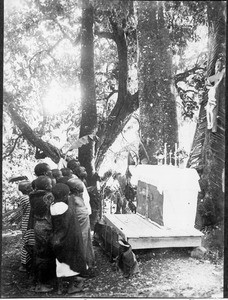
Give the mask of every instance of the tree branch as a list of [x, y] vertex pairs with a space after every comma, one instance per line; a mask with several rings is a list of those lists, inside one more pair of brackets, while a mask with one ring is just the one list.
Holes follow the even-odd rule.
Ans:
[[180, 81], [182, 81], [190, 75], [197, 71], [198, 70], [205, 70], [205, 68], [201, 67], [196, 65], [196, 66], [191, 69], [187, 70], [184, 72], [178, 74], [174, 76], [174, 82], [177, 89], [177, 83]]
[[14, 97], [10, 94], [4, 91], [3, 95], [4, 99], [4, 102], [7, 104], [8, 112], [11, 118], [15, 124], [20, 130], [24, 138], [34, 146], [43, 151], [46, 156], [52, 158], [53, 162], [58, 163], [62, 154], [59, 149], [52, 145], [44, 141], [38, 137], [30, 127], [20, 116], [16, 111], [13, 105], [14, 101]]
[[64, 38], [61, 38], [61, 39], [57, 41], [54, 45], [49, 48], [51, 49], [46, 49], [39, 51], [32, 56], [32, 58], [30, 58], [29, 62], [28, 66], [29, 64], [29, 70], [31, 75], [32, 73], [31, 66], [32, 62], [37, 56], [41, 56], [41, 54], [46, 52], [48, 56], [49, 56], [53, 59], [55, 63], [57, 62], [55, 58], [51, 55], [51, 52], [58, 46], [60, 42], [64, 40]]
[[178, 94], [180, 92], [184, 94], [185, 94], [189, 92], [193, 92], [195, 95], [196, 91], [195, 90], [189, 89], [185, 90], [182, 88], [178, 86], [177, 88]]
[[118, 92], [118, 90], [112, 90], [106, 98], [105, 96], [105, 100], [108, 101], [114, 94]]
[[118, 58], [118, 67], [119, 71], [118, 76], [118, 95], [116, 103], [109, 116], [106, 122], [101, 124], [98, 129], [97, 134], [99, 140], [96, 146], [96, 168], [99, 168], [103, 158], [105, 154], [109, 148], [113, 143], [123, 129], [126, 124], [129, 120], [133, 112], [137, 109], [139, 105], [138, 98], [138, 91], [132, 96], [128, 91], [128, 50], [126, 40], [126, 36], [123, 28], [116, 22], [112, 16], [110, 16], [109, 20], [112, 27], [113, 34], [113, 38], [117, 46]]
[[63, 35], [63, 37], [68, 39], [74, 46], [78, 44], [81, 38], [81, 34], [80, 32], [75, 41], [67, 34], [60, 23], [54, 18], [49, 15], [48, 17], [45, 10], [45, 7], [41, 4], [39, 0], [35, 0], [35, 3], [39, 9], [46, 18], [46, 20], [50, 20], [54, 22], [59, 28]]
[[99, 38], [103, 38], [110, 39], [114, 40], [114, 36], [113, 33], [109, 32], [100, 32], [96, 30], [95, 30], [94, 34], [98, 36]]
[[52, 18], [51, 20], [58, 26], [64, 37], [65, 38], [69, 40], [72, 44], [73, 45], [75, 46], [80, 42], [81, 38], [81, 31], [78, 35], [74, 41], [66, 32], [63, 28], [62, 26], [56, 19]]
[[18, 136], [15, 140], [13, 146], [9, 152], [9, 153], [3, 156], [2, 159], [4, 159], [12, 154], [16, 146], [17, 142], [23, 135], [21, 134], [19, 135]]
[[119, 100], [116, 104], [114, 108], [109, 116], [107, 121], [105, 125], [103, 124], [100, 125], [97, 134], [99, 140], [96, 146], [97, 155], [96, 156], [96, 168], [100, 169], [99, 168], [103, 158], [106, 152], [111, 146], [130, 118], [132, 113], [137, 109], [139, 105], [138, 98], [138, 91], [133, 96], [129, 92], [123, 101]]

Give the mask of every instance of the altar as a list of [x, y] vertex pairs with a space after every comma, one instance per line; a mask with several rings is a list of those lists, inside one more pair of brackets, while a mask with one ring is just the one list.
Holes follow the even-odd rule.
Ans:
[[131, 178], [131, 183], [137, 186], [137, 214], [105, 214], [103, 217], [103, 225], [110, 227], [115, 234], [116, 239], [121, 237], [130, 243], [133, 249], [163, 248], [174, 247], [196, 247], [201, 246], [201, 241], [203, 234], [195, 228], [195, 222], [198, 192], [200, 191], [199, 180], [199, 176], [196, 170], [187, 168], [183, 169], [172, 166], [164, 165], [140, 165], [136, 166], [130, 166]]
[[132, 174], [132, 178], [131, 180], [132, 184], [137, 185], [137, 212], [142, 215], [168, 228], [185, 229], [189, 229], [194, 228], [196, 213], [198, 192], [200, 191], [199, 180], [199, 175], [195, 169], [187, 168], [182, 169], [177, 167], [164, 165], [160, 166], [156, 165], [138, 165], [137, 167], [133, 167], [129, 170]]

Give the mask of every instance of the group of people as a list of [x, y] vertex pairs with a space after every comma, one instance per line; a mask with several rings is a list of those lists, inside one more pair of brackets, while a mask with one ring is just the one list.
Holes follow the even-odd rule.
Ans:
[[90, 223], [89, 217], [91, 213], [90, 198], [86, 186], [86, 171], [75, 158], [67, 162], [67, 167], [60, 169], [51, 169], [49, 165], [45, 163], [40, 163], [36, 165], [34, 171], [37, 178], [31, 182], [29, 181], [23, 181], [19, 183], [19, 189], [22, 193], [20, 200], [23, 209], [22, 224], [22, 239], [21, 264], [20, 271], [24, 271], [32, 274], [36, 285], [35, 292], [48, 292], [52, 290], [54, 282], [57, 280], [58, 286], [58, 294], [62, 294], [64, 289], [64, 278], [67, 278], [68, 286], [67, 292], [70, 293], [81, 291], [83, 278], [94, 276], [95, 257], [92, 242]]
[[108, 175], [107, 175], [109, 179], [112, 178], [112, 181], [117, 183], [118, 184], [113, 183], [112, 182], [111, 187], [108, 185], [104, 187], [104, 197], [110, 199], [111, 201], [111, 213], [112, 211], [112, 204], [115, 204], [116, 208], [115, 214], [126, 214], [130, 212], [131, 211], [132, 213], [136, 213], [136, 207], [134, 203], [136, 199], [136, 193], [137, 195], [136, 189], [130, 182], [127, 178], [126, 175], [121, 175], [121, 173], [114, 172], [116, 173], [110, 175], [110, 171], [107, 171]]

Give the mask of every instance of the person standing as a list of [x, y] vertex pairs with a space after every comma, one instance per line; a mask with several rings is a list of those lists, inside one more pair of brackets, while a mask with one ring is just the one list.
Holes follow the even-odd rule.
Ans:
[[70, 190], [66, 184], [58, 183], [53, 187], [52, 192], [55, 198], [53, 203], [51, 204], [50, 209], [53, 227], [53, 236], [52, 240], [53, 250], [55, 255], [56, 261], [56, 274], [58, 281], [58, 293], [60, 296], [63, 292], [63, 279], [67, 277], [69, 281], [68, 293], [70, 294], [78, 292], [82, 290], [80, 284], [76, 287], [74, 284], [78, 274], [86, 272], [86, 264], [84, 255], [84, 251], [82, 235], [80, 225], [74, 211], [68, 204], [68, 197]]
[[77, 161], [78, 160], [73, 159], [67, 163], [67, 167], [71, 169], [72, 170], [74, 175], [81, 180], [83, 187], [83, 192], [82, 197], [86, 206], [88, 210], [89, 215], [93, 214], [92, 213], [92, 211], [90, 203], [90, 197], [86, 187], [87, 183], [86, 184], [87, 173], [85, 168], [79, 165], [81, 164]]
[[18, 188], [22, 195], [19, 199], [19, 202], [22, 208], [22, 221], [21, 225], [22, 235], [22, 239], [21, 260], [21, 265], [19, 269], [20, 272], [26, 272], [30, 271], [32, 263], [32, 254], [30, 250], [29, 252], [29, 247], [35, 245], [35, 238], [33, 229], [29, 230], [28, 227], [29, 220], [31, 208], [30, 206], [29, 195], [32, 191], [32, 183], [29, 181], [23, 181], [19, 183]]
[[[69, 180], [68, 179], [67, 185], [69, 186], [71, 194], [70, 195], [68, 201], [69, 205], [75, 212], [81, 228], [84, 248], [84, 252], [86, 261], [86, 263], [89, 269], [92, 270], [95, 264], [95, 257], [93, 248], [92, 243], [91, 231], [90, 226], [90, 222], [88, 210], [85, 204], [82, 196], [83, 194], [83, 190], [84, 188], [81, 180], [77, 178], [73, 178]], [[93, 273], [91, 270], [91, 274]]]
[[34, 259], [34, 269], [36, 284], [35, 292], [50, 292], [53, 288], [47, 283], [55, 278], [55, 260], [51, 242], [53, 231], [50, 212], [50, 206], [54, 199], [54, 197], [51, 192], [52, 186], [52, 182], [51, 178], [47, 176], [41, 175], [35, 181], [35, 188], [37, 189], [30, 193], [29, 198], [31, 207], [30, 222], [30, 228], [34, 229], [35, 236]]

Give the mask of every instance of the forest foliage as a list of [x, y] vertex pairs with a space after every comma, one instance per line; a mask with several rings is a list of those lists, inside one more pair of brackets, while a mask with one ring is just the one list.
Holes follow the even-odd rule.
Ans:
[[[7, 1], [5, 8], [4, 33], [4, 90], [12, 96], [13, 107], [20, 116], [31, 128], [38, 137], [56, 147], [64, 154], [79, 137], [82, 112], [80, 84], [81, 76], [81, 27], [82, 17], [80, 1], [66, 0], [22, 0], [18, 1]], [[98, 166], [103, 167], [110, 160], [123, 162], [126, 158], [129, 151], [137, 152], [140, 141], [139, 105], [138, 100], [138, 49], [137, 45], [138, 33], [137, 1], [114, 1], [95, 0], [89, 2], [93, 5], [94, 13], [94, 56], [95, 96], [97, 115], [97, 154], [100, 160]], [[164, 18], [170, 41], [170, 50], [172, 54], [172, 76], [173, 86], [176, 102], [179, 103], [182, 115], [177, 122], [182, 123], [183, 118], [194, 119], [195, 114], [198, 110], [205, 87], [205, 75], [208, 51], [206, 44], [208, 23], [207, 14], [207, 1], [164, 1]], [[9, 103], [4, 100], [3, 123], [3, 175], [4, 205], [10, 201], [11, 205], [16, 197], [15, 187], [9, 186], [8, 181], [11, 176], [25, 173], [32, 178], [34, 165], [38, 162], [35, 158], [35, 147], [26, 141], [19, 128], [15, 124], [9, 112]], [[115, 108], [124, 101], [130, 101], [135, 104], [123, 115], [122, 120], [115, 118]], [[112, 135], [111, 124], [118, 124], [116, 135]], [[78, 155], [77, 149], [70, 153], [74, 156]], [[126, 51], [126, 57], [120, 55]], [[128, 137], [134, 135], [133, 140]], [[119, 88], [125, 86], [123, 90]]]

